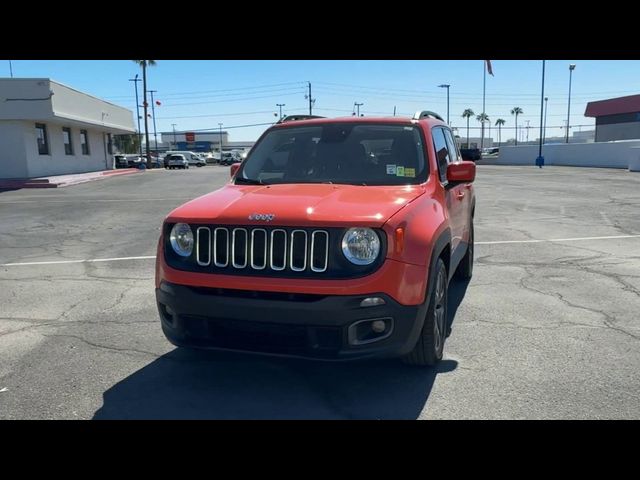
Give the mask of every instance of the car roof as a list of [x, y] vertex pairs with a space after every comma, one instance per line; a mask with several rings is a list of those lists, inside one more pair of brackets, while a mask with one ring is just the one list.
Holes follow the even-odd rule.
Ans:
[[347, 117], [323, 118], [318, 118], [295, 120], [287, 121], [273, 125], [271, 128], [276, 129], [303, 126], [311, 126], [340, 123], [351, 124], [355, 123], [360, 124], [387, 124], [410, 125], [415, 125], [419, 123], [425, 123], [430, 126], [442, 125], [447, 126], [447, 123], [434, 118], [423, 118], [419, 120], [415, 120], [409, 117], [392, 116], [364, 117], [349, 116]]

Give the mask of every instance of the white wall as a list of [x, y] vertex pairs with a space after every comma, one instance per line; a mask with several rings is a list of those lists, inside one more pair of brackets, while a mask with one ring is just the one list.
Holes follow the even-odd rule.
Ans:
[[[24, 138], [24, 122], [18, 121], [4, 121], [0, 120], [0, 179], [23, 178], [28, 178]], [[34, 143], [35, 141], [35, 131], [34, 133]]]
[[[640, 147], [640, 140], [631, 140], [627, 141], [569, 144], [543, 145], [543, 156], [547, 165], [597, 167], [614, 168], [627, 168], [640, 154], [640, 150], [631, 147]], [[528, 146], [501, 146], [499, 157], [495, 159], [482, 159], [482, 164], [509, 165], [535, 165], [535, 161], [538, 155], [539, 146], [526, 145]]]
[[129, 110], [91, 96], [55, 82], [51, 81], [50, 86], [54, 94], [51, 99], [53, 112], [55, 116], [62, 117], [78, 121], [92, 123], [115, 129], [126, 129], [122, 133], [131, 133], [134, 129], [134, 122], [133, 113]]
[[81, 151], [80, 136], [80, 127], [70, 126], [72, 135], [73, 155], [66, 155], [64, 149], [62, 127], [68, 125], [52, 123], [46, 123], [49, 143], [50, 155], [40, 155], [37, 149], [35, 127], [25, 128], [24, 135], [29, 177], [35, 177], [90, 172], [113, 168], [111, 159], [112, 155], [105, 156], [105, 148], [103, 144], [103, 132], [96, 129], [88, 129], [90, 155], [83, 155]]
[[[48, 79], [18, 79], [4, 78], [0, 80], [0, 119], [15, 120], [32, 120], [48, 119], [53, 115], [50, 97], [50, 84]], [[18, 100], [20, 99], [30, 99], [28, 100]]]

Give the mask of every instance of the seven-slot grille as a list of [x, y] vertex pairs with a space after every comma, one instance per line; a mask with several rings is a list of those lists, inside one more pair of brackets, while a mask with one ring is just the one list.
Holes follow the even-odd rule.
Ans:
[[196, 227], [196, 260], [199, 266], [211, 266], [223, 268], [282, 271], [287, 269], [294, 272], [326, 272], [329, 261], [329, 232], [324, 230], [304, 230], [300, 229], [286, 230], [279, 228], [268, 229], [248, 227], [204, 227]]

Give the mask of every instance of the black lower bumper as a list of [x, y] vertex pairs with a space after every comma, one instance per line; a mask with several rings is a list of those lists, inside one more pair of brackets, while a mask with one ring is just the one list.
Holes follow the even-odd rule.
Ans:
[[[410, 352], [417, 341], [424, 319], [427, 305], [403, 306], [385, 294], [374, 293], [370, 295], [340, 296], [309, 295], [190, 287], [163, 282], [155, 292], [164, 335], [175, 345], [200, 348], [231, 350], [332, 360], [401, 356]], [[382, 319], [387, 326], [384, 332], [361, 344], [357, 338], [373, 319]], [[360, 307], [360, 302], [371, 295], [385, 299], [385, 304], [371, 307]]]

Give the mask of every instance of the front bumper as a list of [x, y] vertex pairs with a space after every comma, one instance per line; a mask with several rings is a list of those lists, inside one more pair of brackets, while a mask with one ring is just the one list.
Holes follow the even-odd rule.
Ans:
[[[401, 356], [410, 352], [417, 341], [426, 314], [426, 305], [402, 306], [386, 294], [344, 296], [334, 295], [313, 295], [271, 292], [263, 292], [182, 286], [163, 281], [155, 292], [164, 335], [175, 345], [201, 348], [231, 350], [332, 360]], [[350, 343], [349, 327], [360, 320], [383, 318], [393, 326], [386, 338], [357, 346]], [[360, 307], [361, 300], [369, 296], [382, 297], [387, 304], [373, 307]]]

